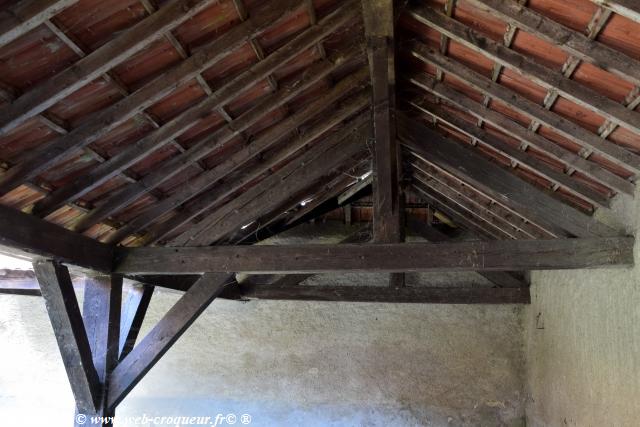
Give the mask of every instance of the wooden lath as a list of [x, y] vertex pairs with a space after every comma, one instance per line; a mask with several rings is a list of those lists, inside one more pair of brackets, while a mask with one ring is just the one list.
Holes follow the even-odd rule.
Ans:
[[473, 122], [462, 119], [441, 105], [427, 104], [423, 101], [416, 100], [411, 102], [411, 105], [421, 112], [436, 119], [469, 136], [476, 145], [480, 144], [496, 151], [499, 155], [503, 155], [509, 158], [515, 166], [528, 168], [533, 172], [539, 174], [553, 183], [566, 189], [579, 197], [583, 197], [595, 205], [602, 207], [609, 207], [609, 199], [608, 199], [588, 186], [572, 178], [534, 156], [527, 155], [524, 151], [505, 142], [501, 139], [478, 126]]
[[556, 73], [544, 66], [533, 61], [524, 55], [497, 43], [477, 33], [465, 25], [434, 10], [427, 7], [419, 6], [411, 9], [411, 16], [420, 22], [444, 34], [468, 48], [514, 70], [538, 84], [548, 89], [553, 89], [563, 96], [580, 105], [597, 112], [609, 120], [640, 134], [640, 116], [637, 112], [628, 110], [624, 106], [577, 82]]
[[488, 108], [444, 84], [435, 82], [435, 80], [425, 75], [417, 75], [411, 78], [411, 83], [446, 100], [462, 110], [470, 113], [477, 117], [483, 117], [484, 121], [492, 125], [508, 135], [520, 141], [525, 141], [529, 144], [526, 148], [530, 145], [534, 147], [556, 160], [571, 165], [598, 182], [617, 189], [624, 188], [624, 192], [633, 194], [633, 185], [629, 182], [594, 163], [592, 163], [578, 155], [548, 140], [539, 134], [531, 132], [505, 116]]
[[[199, 103], [185, 111], [129, 149], [125, 150], [83, 179], [94, 185], [107, 179], [115, 172], [131, 165], [153, 152], [162, 144], [192, 127], [202, 115], [219, 105], [227, 103], [245, 89], [268, 75], [292, 58], [352, 19], [355, 15], [355, 6], [347, 4], [326, 17], [324, 21], [304, 32], [276, 52], [235, 78]], [[132, 202], [149, 189], [153, 188], [183, 170], [191, 163], [210, 153], [216, 146], [213, 142], [219, 136], [215, 134], [204, 139], [180, 156], [168, 160], [166, 165], [146, 177], [144, 182], [124, 188], [112, 195], [100, 206], [84, 217], [76, 227], [77, 231], [83, 231], [104, 219], [112, 213]], [[235, 135], [235, 128], [221, 130], [226, 138]], [[245, 121], [245, 126], [249, 126], [252, 121]]]
[[85, 122], [67, 134], [28, 153], [19, 165], [14, 166], [0, 179], [0, 194], [6, 193], [67, 158], [76, 151], [88, 145], [169, 94], [177, 88], [195, 77], [200, 73], [226, 57], [248, 40], [266, 30], [299, 4], [294, 0], [283, 0], [278, 2], [272, 2], [253, 17], [235, 26], [215, 40], [201, 47], [191, 56], [178, 65], [144, 85], [129, 96], [94, 114]]
[[640, 6], [633, 0], [590, 0], [595, 3], [614, 12], [626, 17], [636, 22], [640, 23]]
[[[236, 153], [216, 167], [201, 174], [188, 183], [190, 184], [177, 191], [166, 199], [151, 207], [124, 228], [120, 230], [110, 238], [110, 242], [119, 242], [129, 234], [135, 232], [151, 223], [164, 213], [186, 202], [208, 188], [210, 186], [268, 148], [301, 123], [313, 117], [338, 101], [345, 93], [361, 84], [366, 77], [366, 72], [359, 71], [337, 83], [335, 87], [325, 95], [288, 118], [282, 121], [250, 144], [244, 149]], [[355, 101], [355, 108], [363, 108], [365, 100], [361, 99]], [[157, 174], [161, 175], [163, 169], [159, 169]], [[110, 199], [105, 203], [110, 203]]]
[[74, 66], [56, 75], [21, 97], [9, 106], [0, 108], [0, 131], [8, 132], [35, 115], [41, 112], [138, 52], [145, 48], [165, 32], [178, 26], [213, 3], [214, 0], [202, 0], [195, 3], [191, 0], [172, 0], [160, 11], [150, 16], [123, 33], [111, 41], [77, 62]]
[[614, 235], [613, 231], [593, 218], [567, 206], [524, 181], [485, 159], [478, 154], [452, 141], [448, 141], [444, 137], [422, 125], [403, 117], [398, 130], [404, 145], [418, 156], [434, 163], [445, 170], [485, 193], [491, 195], [502, 203], [534, 221], [544, 228], [560, 236], [570, 234], [577, 236]]
[[0, 46], [5, 45], [34, 29], [60, 12], [78, 2], [78, 0], [24, 0], [13, 5], [0, 14]]

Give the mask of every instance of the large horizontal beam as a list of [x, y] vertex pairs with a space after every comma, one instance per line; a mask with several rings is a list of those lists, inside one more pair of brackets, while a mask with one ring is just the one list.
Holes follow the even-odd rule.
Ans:
[[209, 272], [234, 271], [254, 273], [402, 272], [477, 271], [500, 271], [590, 268], [633, 265], [633, 251], [634, 239], [630, 237], [477, 242], [426, 244], [403, 243], [393, 244], [297, 245], [212, 246], [208, 247], [159, 248], [119, 248], [114, 272], [125, 274], [189, 274]]
[[[33, 216], [26, 214], [5, 206], [0, 205], [0, 246], [5, 246], [15, 249], [22, 255], [51, 258], [63, 262], [108, 273], [111, 269], [113, 256], [113, 246], [104, 244]], [[5, 251], [3, 251], [11, 255], [15, 255], [14, 251]]]
[[459, 287], [451, 288], [429, 287], [402, 287], [398, 288], [377, 286], [300, 286], [240, 285], [243, 297], [248, 299], [271, 300], [317, 301], [350, 302], [397, 303], [466, 304], [530, 304], [529, 287], [507, 288], [473, 288]]

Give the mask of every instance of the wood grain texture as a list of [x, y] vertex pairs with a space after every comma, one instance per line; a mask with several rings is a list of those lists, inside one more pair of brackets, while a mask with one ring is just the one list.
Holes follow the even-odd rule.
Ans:
[[235, 283], [235, 277], [226, 273], [216, 273], [214, 274], [205, 274], [186, 292], [145, 337], [119, 364], [111, 375], [108, 396], [108, 407], [112, 408], [118, 405], [144, 376], [160, 359], [182, 335], [198, 317], [222, 291], [226, 285]]
[[503, 271], [589, 268], [633, 265], [633, 249], [634, 239], [630, 237], [474, 242], [427, 244], [401, 243], [396, 244], [294, 245], [223, 246], [172, 248], [142, 248], [120, 249], [115, 271], [121, 273], [160, 274], [189, 274], [219, 271], [238, 271], [250, 273], [290, 273], [355, 272], [419, 272], [442, 271]]
[[92, 115], [84, 122], [67, 134], [55, 139], [36, 148], [27, 153], [20, 163], [12, 167], [0, 180], [0, 195], [5, 193], [35, 177], [52, 166], [56, 165], [77, 151], [97, 140], [126, 121], [171, 93], [209, 67], [222, 60], [253, 37], [259, 34], [300, 4], [300, 0], [278, 0], [257, 11], [256, 15], [234, 27], [213, 41], [201, 47], [188, 58], [169, 70], [144, 85], [128, 96], [112, 105]]
[[214, 2], [216, 0], [170, 0], [156, 13], [149, 16], [74, 64], [65, 70], [46, 80], [7, 106], [0, 107], [0, 133], [10, 131], [28, 119], [38, 114], [106, 72], [123, 62], [128, 58], [147, 47], [164, 33], [178, 26]]
[[45, 303], [75, 400], [78, 410], [82, 413], [94, 413], [99, 409], [101, 396], [101, 383], [93, 361], [92, 352], [71, 280], [67, 268], [54, 261], [44, 260], [35, 261], [33, 266]]
[[350, 286], [304, 286], [240, 285], [244, 298], [262, 300], [324, 301], [339, 302], [399, 303], [456, 304], [530, 304], [529, 287], [511, 288], [461, 288], [412, 287]]
[[[83, 267], [105, 272], [111, 271], [113, 256], [113, 247], [99, 242], [33, 216], [26, 214], [5, 206], [0, 205], [0, 245], [9, 247], [33, 257], [46, 257]], [[15, 254], [11, 251], [4, 251], [10, 255]]]
[[0, 13], [0, 46], [7, 44], [25, 34], [62, 11], [78, 2], [78, 0], [21, 0]]
[[544, 228], [560, 236], [569, 234], [580, 237], [611, 236], [616, 234], [613, 230], [593, 218], [574, 209], [555, 199], [542, 191], [462, 145], [445, 138], [438, 133], [422, 125], [403, 116], [399, 123], [399, 134], [403, 144], [421, 158], [438, 166], [504, 205], [510, 208]]

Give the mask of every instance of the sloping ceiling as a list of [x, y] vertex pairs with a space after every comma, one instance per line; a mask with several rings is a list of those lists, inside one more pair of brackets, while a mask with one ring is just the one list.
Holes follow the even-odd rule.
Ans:
[[[101, 241], [131, 245], [204, 245], [241, 242], [271, 224], [288, 225], [326, 210], [326, 203], [367, 180], [371, 165], [370, 79], [360, 1], [296, 0], [116, 0], [37, 0], [20, 2], [0, 1], [0, 120], [0, 202]], [[496, 239], [528, 239], [607, 234], [591, 216], [596, 209], [606, 209], [616, 193], [633, 193], [636, 173], [640, 170], [640, 120], [636, 109], [640, 101], [640, 29], [638, 6], [608, 0], [606, 7], [589, 0], [532, 0], [525, 2], [490, 0], [397, 2], [395, 34], [398, 132], [403, 148], [404, 184], [420, 198], [482, 237]]]

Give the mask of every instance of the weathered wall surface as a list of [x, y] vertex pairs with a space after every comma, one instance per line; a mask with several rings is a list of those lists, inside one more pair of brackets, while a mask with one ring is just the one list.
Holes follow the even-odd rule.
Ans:
[[[219, 300], [215, 302], [139, 385], [121, 407], [120, 415], [183, 415], [250, 414], [256, 426], [324, 426], [328, 425], [407, 426], [520, 426], [524, 415], [523, 388], [524, 367], [519, 309], [512, 306], [449, 306], [282, 302], [243, 303]], [[43, 425], [28, 417], [36, 414], [72, 418], [71, 394], [41, 298], [1, 296], [0, 303], [0, 335], [2, 366], [0, 370], [0, 419], [25, 421], [15, 425]], [[161, 293], [154, 296], [146, 327], [158, 320], [177, 298], [177, 294]]]
[[[184, 415], [251, 414], [253, 426], [524, 426], [524, 363], [521, 306], [495, 306], [391, 305], [377, 304], [292, 302], [240, 302], [216, 300], [121, 405], [118, 415]], [[33, 297], [0, 296], [0, 418], [6, 425], [39, 426], [44, 422], [35, 415], [47, 415], [58, 421], [49, 425], [68, 425], [73, 415], [71, 394], [42, 299]], [[143, 329], [148, 330], [178, 298], [178, 294], [165, 292], [155, 294]], [[353, 276], [348, 283], [367, 282], [377, 283], [380, 279], [370, 275]], [[472, 277], [455, 276], [456, 280], [479, 280]]]
[[[632, 269], [533, 272], [532, 277], [532, 304], [525, 309], [528, 389], [527, 426], [632, 427], [640, 425], [640, 260], [636, 243], [636, 267]], [[623, 232], [636, 234], [640, 222], [640, 194], [636, 194], [635, 202], [627, 198], [616, 199], [611, 214], [601, 218]]]

